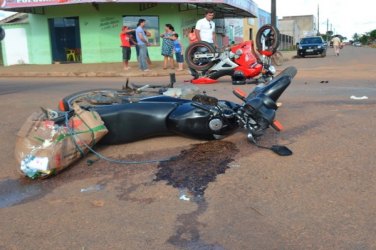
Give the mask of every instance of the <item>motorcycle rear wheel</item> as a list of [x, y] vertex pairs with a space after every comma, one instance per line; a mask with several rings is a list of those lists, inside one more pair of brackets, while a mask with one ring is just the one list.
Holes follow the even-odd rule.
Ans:
[[142, 98], [156, 95], [155, 91], [153, 92], [145, 92], [137, 93], [129, 91], [116, 89], [109, 89], [98, 89], [88, 90], [77, 92], [65, 97], [60, 101], [59, 106], [59, 111], [69, 111], [73, 109], [73, 103], [76, 103], [80, 106], [86, 109], [101, 106], [105, 106], [130, 102], [135, 102]]
[[187, 47], [185, 54], [185, 57], [187, 65], [191, 68], [198, 71], [203, 71], [207, 70], [212, 67], [215, 63], [210, 59], [212, 58], [203, 58], [195, 59], [195, 55], [207, 53], [215, 53], [215, 49], [211, 44], [206, 42], [201, 41], [199, 42], [193, 43]]
[[263, 25], [258, 31], [256, 35], [256, 43], [257, 49], [262, 55], [264, 50], [265, 51], [274, 54], [279, 46], [280, 42], [280, 37], [279, 39], [280, 34], [278, 29], [275, 27], [271, 25]]

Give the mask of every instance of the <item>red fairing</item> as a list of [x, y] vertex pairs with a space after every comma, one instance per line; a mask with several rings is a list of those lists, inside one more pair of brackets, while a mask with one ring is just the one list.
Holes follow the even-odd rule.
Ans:
[[202, 78], [193, 79], [192, 78], [191, 83], [196, 84], [210, 84], [217, 83], [217, 80], [209, 78], [210, 77], [200, 77]]
[[268, 57], [270, 57], [274, 54], [273, 51], [267, 50], [263, 50], [259, 51], [259, 53]]
[[258, 63], [258, 57], [255, 52], [254, 47], [253, 41], [246, 41], [232, 47], [231, 49], [232, 53], [236, 54], [236, 51], [240, 49], [242, 53], [239, 57], [234, 60], [239, 66], [234, 70], [243, 72], [245, 77], [247, 78], [251, 78], [256, 76], [260, 74], [262, 69], [262, 65]]

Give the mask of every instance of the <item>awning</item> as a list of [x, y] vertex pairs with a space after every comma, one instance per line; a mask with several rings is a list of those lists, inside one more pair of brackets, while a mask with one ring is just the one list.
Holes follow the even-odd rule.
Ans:
[[191, 9], [195, 7], [198, 8], [212, 8], [215, 12], [217, 18], [226, 17], [257, 17], [257, 5], [251, 0], [205, 0], [207, 1], [191, 0], [180, 1], [172, 0], [155, 0], [151, 3], [150, 0], [0, 0], [1, 5], [0, 9], [19, 12], [32, 12], [31, 8], [41, 7], [65, 5], [88, 3], [96, 4], [107, 3], [139, 3], [140, 5], [151, 6], [158, 4], [170, 4], [172, 3], [181, 5], [182, 7], [185, 5]]

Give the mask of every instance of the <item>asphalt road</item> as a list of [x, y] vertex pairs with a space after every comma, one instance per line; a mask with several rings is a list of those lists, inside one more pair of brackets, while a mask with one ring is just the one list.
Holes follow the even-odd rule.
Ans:
[[[156, 174], [164, 167], [157, 164], [119, 165], [99, 161], [88, 167], [85, 160], [79, 161], [66, 171], [52, 178], [41, 181], [29, 181], [19, 176], [17, 164], [13, 156], [16, 133], [26, 118], [40, 107], [56, 107], [59, 99], [75, 91], [101, 87], [120, 87], [126, 79], [118, 78], [20, 78], [0, 79], [0, 129], [0, 249], [236, 249], [376, 249], [376, 157], [374, 153], [376, 146], [376, 71], [375, 67], [376, 49], [345, 47], [337, 58], [331, 50], [325, 58], [304, 58], [291, 60], [279, 68], [294, 64], [298, 69], [297, 76], [280, 100], [283, 104], [276, 114], [286, 129], [281, 133], [270, 131], [260, 141], [265, 144], [285, 144], [295, 153], [290, 157], [280, 157], [267, 150], [259, 149], [247, 143], [245, 133], [240, 131], [223, 140], [236, 147], [236, 153], [231, 152], [231, 161], [225, 173], [217, 175], [215, 180], [209, 183], [203, 196], [199, 200], [193, 199], [187, 191], [170, 186], [164, 181], [156, 181]], [[218, 157], [209, 150], [192, 151], [193, 145], [205, 142], [179, 137], [165, 137], [150, 139], [124, 145], [97, 148], [100, 153], [117, 159], [136, 160], [159, 159], [176, 155], [183, 155], [194, 152], [189, 161], [193, 168], [201, 162], [195, 162], [195, 154], [200, 154], [200, 159], [208, 162], [204, 165], [216, 164]], [[198, 86], [211, 95], [235, 101], [229, 79], [223, 77], [218, 84]], [[132, 83], [168, 83], [167, 78], [133, 78]], [[188, 85], [184, 81], [186, 77], [178, 77], [177, 86]], [[238, 87], [248, 92], [255, 85], [243, 85]], [[230, 153], [225, 150], [219, 155]], [[356, 99], [365, 96], [369, 99]]]

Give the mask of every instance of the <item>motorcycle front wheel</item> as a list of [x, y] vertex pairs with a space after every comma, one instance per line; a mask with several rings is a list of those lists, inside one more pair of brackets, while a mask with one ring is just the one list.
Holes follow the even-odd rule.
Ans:
[[263, 25], [258, 31], [256, 35], [256, 42], [257, 50], [262, 54], [268, 56], [275, 53], [279, 47], [280, 41], [279, 34], [280, 36], [279, 30], [275, 27], [271, 25]]
[[[192, 44], [188, 46], [185, 53], [185, 57], [187, 65], [191, 68], [198, 71], [203, 71], [207, 70], [213, 66], [214, 64], [213, 60], [213, 56], [210, 56], [208, 54], [214, 55], [215, 51], [215, 48], [209, 43], [201, 41], [201, 42], [192, 43]], [[208, 55], [208, 56], [205, 56], [205, 54]]]

